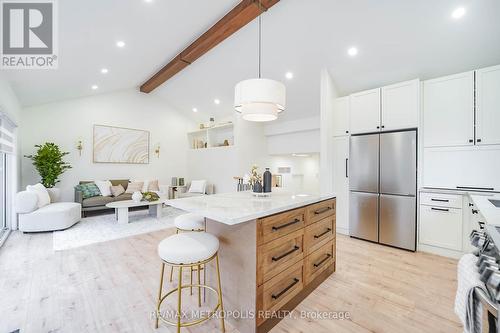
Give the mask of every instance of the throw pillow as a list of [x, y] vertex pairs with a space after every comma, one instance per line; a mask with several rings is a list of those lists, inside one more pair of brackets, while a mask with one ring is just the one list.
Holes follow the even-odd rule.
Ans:
[[159, 187], [158, 180], [152, 180], [150, 181], [149, 182], [148, 187], [148, 191], [160, 191]]
[[98, 187], [97, 187], [95, 183], [84, 183], [86, 184], [81, 184], [76, 186], [75, 188], [79, 191], [81, 191], [83, 199], [92, 198], [90, 197], [100, 196], [101, 194]]
[[32, 185], [28, 185], [26, 189], [28, 192], [32, 192], [36, 194], [37, 196], [37, 207], [40, 208], [50, 204], [50, 196], [47, 190], [42, 184], [38, 183], [39, 184]]
[[206, 186], [206, 180], [192, 180], [191, 183], [189, 190], [190, 193], [198, 193], [205, 194]]
[[129, 184], [132, 183], [142, 183], [143, 185], [141, 189], [139, 191], [143, 193], [148, 191], [148, 180], [141, 180], [131, 179]]
[[127, 189], [125, 193], [130, 193], [132, 194], [137, 191], [142, 192], [143, 188], [144, 182], [130, 182], [128, 185]]
[[125, 191], [125, 190], [121, 184], [120, 184], [116, 186], [111, 186], [111, 192], [113, 197], [116, 197], [126, 192]]
[[104, 180], [106, 181], [95, 181], [95, 185], [98, 187], [100, 192], [102, 196], [111, 196], [112, 194], [111, 189], [112, 183], [108, 180]]

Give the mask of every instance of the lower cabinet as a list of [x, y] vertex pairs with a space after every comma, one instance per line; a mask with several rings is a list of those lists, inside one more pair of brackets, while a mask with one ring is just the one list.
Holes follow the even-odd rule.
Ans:
[[421, 203], [419, 213], [420, 211], [419, 243], [425, 245], [434, 246], [450, 250], [462, 251], [463, 233], [463, 211], [461, 207], [457, 208], [455, 203], [462, 202], [462, 195], [449, 195], [420, 193], [420, 199]]

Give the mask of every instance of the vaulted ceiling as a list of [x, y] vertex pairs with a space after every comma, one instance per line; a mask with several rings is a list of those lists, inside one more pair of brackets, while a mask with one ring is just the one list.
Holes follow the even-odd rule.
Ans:
[[[282, 0], [263, 16], [263, 47], [262, 70], [263, 76], [284, 81], [287, 86], [287, 110], [280, 119], [287, 120], [315, 116], [319, 114], [319, 75], [321, 68], [326, 67], [330, 72], [339, 90], [343, 94], [419, 77], [425, 79], [500, 63], [500, 1], [496, 0], [311, 0]], [[14, 89], [25, 106], [137, 87], [239, 2], [235, 0], [153, 0], [149, 2], [142, 0], [59, 0], [59, 47], [60, 61], [58, 70], [17, 71], [1, 71], [13, 84]], [[257, 23], [252, 22], [161, 86], [152, 93], [196, 120], [206, 120], [211, 116], [221, 117], [232, 114], [233, 89], [237, 81], [257, 76]], [[451, 13], [458, 5], [466, 8], [466, 15], [459, 20], [451, 19]], [[355, 45], [360, 53], [355, 57], [347, 56], [347, 48]], [[115, 42], [122, 39], [126, 44], [124, 48], [117, 48]], [[293, 72], [294, 78], [288, 81], [284, 76], [287, 71]], [[109, 69], [107, 74], [100, 74], [101, 67]], [[90, 88], [95, 84], [100, 87], [95, 91]], [[222, 102], [218, 105], [214, 103], [215, 97]]]

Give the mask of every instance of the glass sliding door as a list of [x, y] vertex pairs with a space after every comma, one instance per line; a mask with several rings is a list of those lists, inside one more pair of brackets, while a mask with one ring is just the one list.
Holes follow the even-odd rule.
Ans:
[[0, 238], [2, 233], [6, 231], [7, 227], [7, 214], [6, 199], [6, 195], [7, 185], [6, 187], [7, 158], [6, 154], [0, 152]]

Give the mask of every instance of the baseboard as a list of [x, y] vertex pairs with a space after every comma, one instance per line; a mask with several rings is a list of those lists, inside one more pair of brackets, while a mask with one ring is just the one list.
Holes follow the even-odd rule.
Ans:
[[418, 244], [416, 249], [420, 252], [425, 252], [451, 258], [458, 259], [464, 254], [462, 251], [459, 251], [442, 248], [423, 244]]
[[336, 232], [340, 234], [347, 235], [349, 235], [349, 229], [347, 228], [345, 228], [337, 226], [336, 228]]

